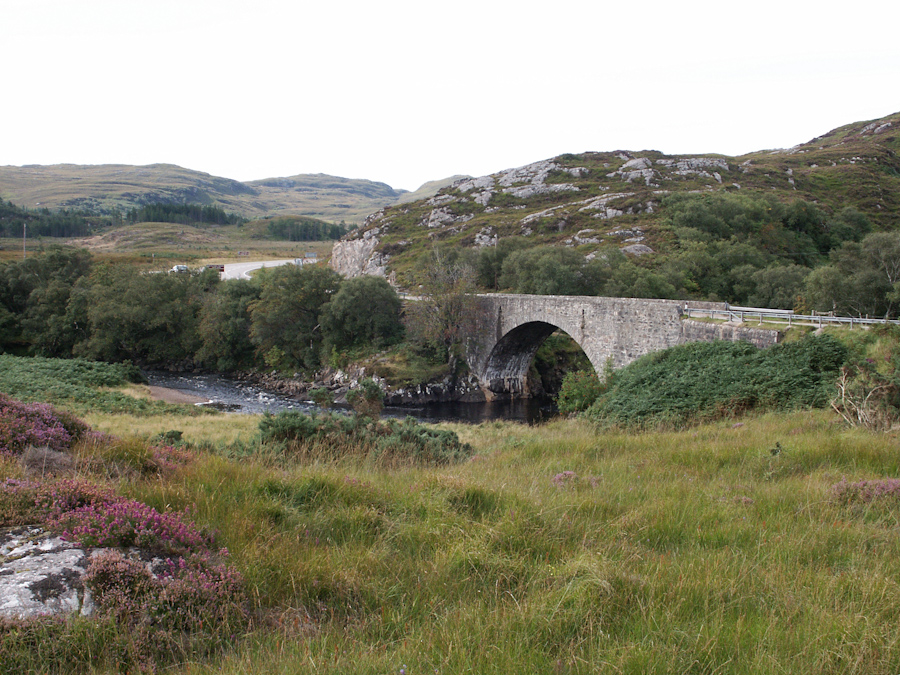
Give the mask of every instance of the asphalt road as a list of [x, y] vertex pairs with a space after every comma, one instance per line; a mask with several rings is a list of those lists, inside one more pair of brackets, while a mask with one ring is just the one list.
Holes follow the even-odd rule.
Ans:
[[236, 263], [225, 263], [224, 268], [223, 279], [250, 279], [249, 272], [265, 267], [274, 267], [288, 264], [292, 264], [294, 259], [287, 259], [285, 260], [251, 261]]

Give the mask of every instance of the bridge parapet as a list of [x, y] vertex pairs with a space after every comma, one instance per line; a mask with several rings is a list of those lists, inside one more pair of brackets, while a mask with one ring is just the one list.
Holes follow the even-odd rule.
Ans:
[[476, 334], [470, 338], [467, 347], [467, 361], [489, 397], [504, 395], [516, 396], [524, 394], [528, 369], [540, 344], [557, 329], [563, 330], [579, 344], [598, 373], [602, 373], [608, 359], [617, 369], [645, 354], [688, 342], [720, 339], [749, 340], [761, 348], [776, 343], [780, 334], [776, 331], [682, 319], [685, 309], [698, 310], [725, 309], [725, 303], [711, 303], [584, 296], [551, 296], [496, 294], [479, 296]]

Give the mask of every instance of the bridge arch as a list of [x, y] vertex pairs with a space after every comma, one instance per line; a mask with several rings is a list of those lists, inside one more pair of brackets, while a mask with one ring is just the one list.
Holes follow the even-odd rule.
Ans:
[[[719, 339], [749, 340], [761, 348], [778, 342], [778, 331], [700, 322], [682, 319], [683, 310], [688, 304], [681, 301], [620, 298], [495, 294], [479, 296], [476, 317], [477, 328], [467, 343], [467, 362], [477, 377], [487, 398], [527, 396], [526, 377], [533, 359], [542, 342], [558, 329], [564, 331], [580, 346], [599, 375], [609, 359], [615, 367], [621, 367], [645, 354], [688, 342]], [[721, 303], [688, 303], [692, 309], [718, 308]]]

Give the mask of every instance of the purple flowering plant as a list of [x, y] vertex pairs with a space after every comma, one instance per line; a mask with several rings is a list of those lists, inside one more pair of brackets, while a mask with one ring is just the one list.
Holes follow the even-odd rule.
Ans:
[[65, 479], [43, 484], [7, 480], [7, 487], [18, 494], [31, 494], [36, 507], [43, 515], [47, 527], [66, 539], [87, 547], [134, 547], [173, 554], [185, 554], [192, 551], [209, 551], [214, 537], [202, 531], [181, 512], [161, 512], [139, 501], [122, 497], [108, 489], [83, 480]]
[[900, 479], [889, 478], [885, 479], [864, 480], [851, 483], [843, 479], [838, 483], [832, 486], [831, 490], [834, 500], [843, 504], [867, 504], [878, 501], [882, 502], [887, 501], [900, 502]]
[[89, 431], [89, 427], [83, 422], [65, 412], [61, 412], [46, 404], [36, 403], [24, 403], [0, 394], [0, 455], [11, 456], [18, 456], [29, 446], [48, 447], [54, 450], [62, 451], [67, 449]]
[[[83, 581], [92, 592], [99, 616], [113, 619], [126, 632], [128, 661], [139, 670], [155, 670], [158, 659], [169, 660], [176, 654], [200, 654], [227, 645], [249, 625], [250, 614], [242, 576], [227, 562], [228, 550], [214, 548], [215, 536], [193, 523], [189, 512], [159, 511], [145, 503], [118, 495], [110, 487], [83, 479], [35, 480], [10, 478], [0, 481], [0, 526], [38, 525], [84, 547], [106, 549], [94, 552]], [[168, 445], [149, 445], [135, 439], [121, 440], [91, 431], [84, 423], [47, 405], [23, 403], [0, 395], [0, 456], [19, 457], [30, 445], [70, 452], [75, 442], [90, 453], [91, 460], [103, 466], [117, 464], [139, 469], [140, 473], [172, 471], [192, 461], [193, 452]]]
[[0, 516], [19, 508], [29, 523], [41, 523], [43, 527], [85, 547], [107, 549], [94, 553], [83, 581], [91, 590], [100, 616], [112, 618], [119, 625], [128, 627], [129, 642], [141, 669], [152, 664], [158, 651], [176, 653], [189, 643], [193, 649], [207, 650], [227, 643], [226, 636], [232, 636], [249, 625], [250, 616], [243, 578], [231, 565], [227, 564], [228, 550], [214, 550], [214, 535], [205, 532], [190, 520], [187, 512], [160, 512], [147, 504], [117, 495], [111, 489], [82, 480], [64, 479], [44, 483], [8, 478], [0, 486]]

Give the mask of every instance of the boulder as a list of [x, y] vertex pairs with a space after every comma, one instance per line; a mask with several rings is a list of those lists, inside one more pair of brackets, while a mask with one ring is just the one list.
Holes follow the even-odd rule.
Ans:
[[36, 527], [15, 527], [0, 532], [0, 618], [28, 618], [38, 616], [75, 614], [90, 615], [94, 606], [81, 580], [90, 561], [89, 552], [75, 544], [49, 534]]

